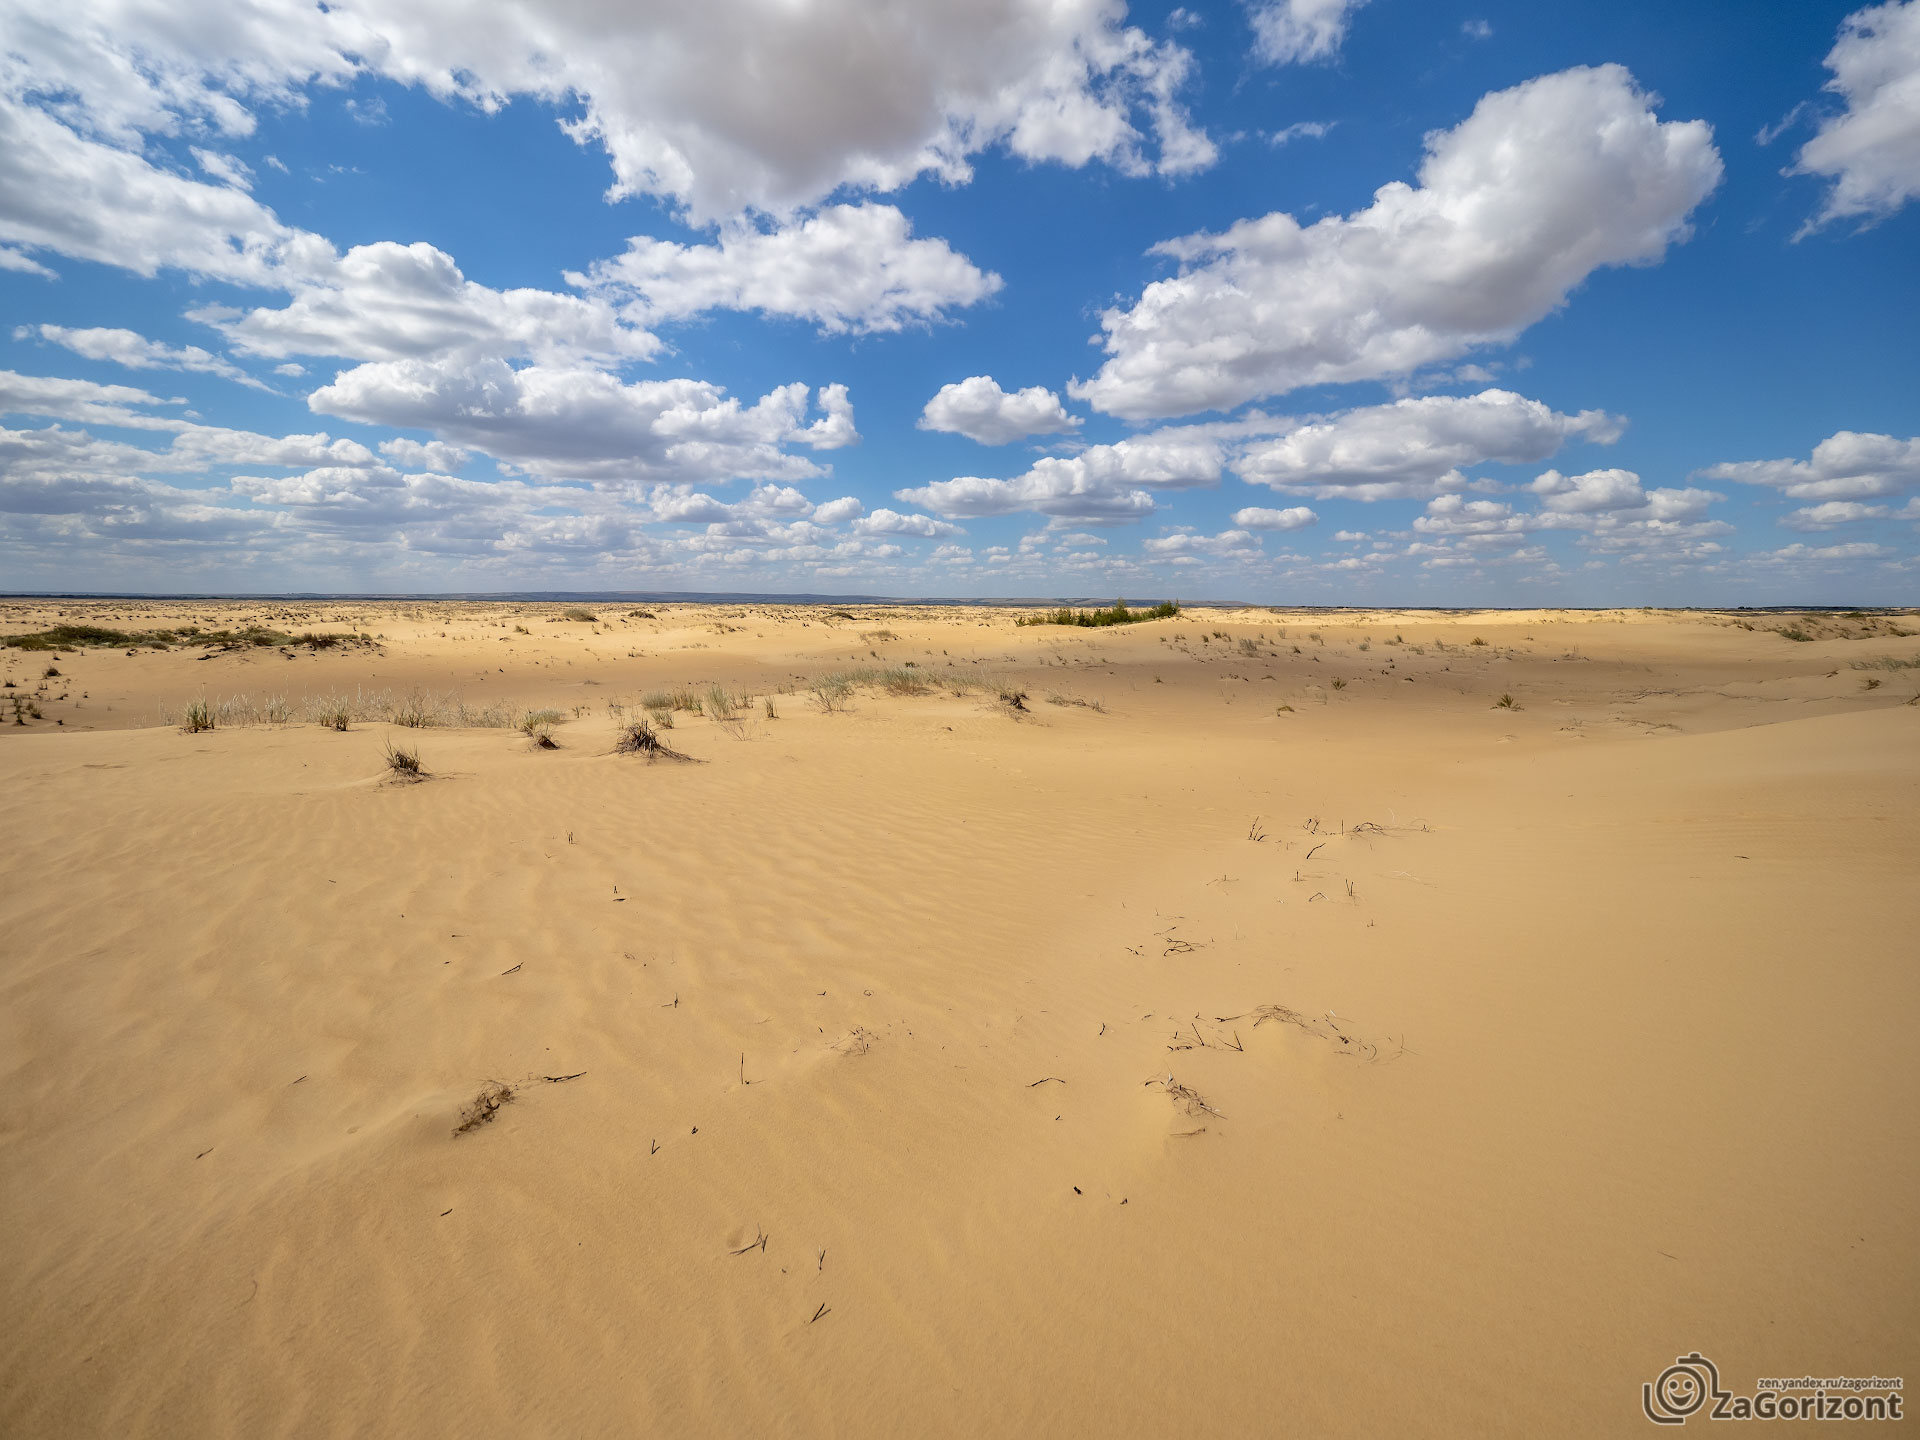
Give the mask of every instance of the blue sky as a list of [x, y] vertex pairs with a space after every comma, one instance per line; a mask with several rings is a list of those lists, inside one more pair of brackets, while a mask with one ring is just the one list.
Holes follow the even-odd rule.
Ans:
[[1636, 3], [1583, 6], [1288, 0], [1177, 7], [1076, 0], [655, 4], [248, 0], [184, 9], [24, 0], [0, 19], [0, 573], [9, 587], [177, 591], [650, 589], [1221, 598], [1351, 604], [1913, 604], [1920, 572], [1920, 4]]

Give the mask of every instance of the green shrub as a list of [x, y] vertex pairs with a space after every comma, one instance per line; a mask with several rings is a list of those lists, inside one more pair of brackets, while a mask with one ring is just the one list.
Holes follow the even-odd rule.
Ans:
[[1181, 612], [1177, 602], [1167, 601], [1144, 610], [1129, 610], [1123, 600], [1116, 600], [1114, 606], [1106, 610], [1077, 611], [1067, 607], [1016, 618], [1018, 626], [1055, 625], [1086, 627], [1107, 627], [1175, 617]]

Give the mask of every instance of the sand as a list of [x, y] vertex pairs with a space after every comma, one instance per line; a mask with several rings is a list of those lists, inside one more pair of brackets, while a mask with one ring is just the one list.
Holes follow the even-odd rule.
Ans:
[[[0, 605], [0, 633], [71, 623], [367, 634], [364, 646], [0, 651], [0, 816], [8, 854], [0, 897], [0, 1432], [10, 1436], [1608, 1435], [1646, 1432], [1640, 1385], [1697, 1347], [1737, 1390], [1768, 1374], [1920, 1371], [1920, 883], [1920, 619], [1712, 614], [1200, 611], [1122, 629], [1016, 628], [1012, 610], [599, 605], [592, 623], [541, 605], [15, 602]], [[512, 728], [254, 723], [183, 732], [185, 703], [203, 695], [230, 720], [352, 691], [563, 714], [548, 751]], [[715, 684], [756, 697], [731, 721], [683, 710], [662, 737], [700, 763], [648, 763], [613, 747], [645, 690]], [[826, 714], [808, 684], [835, 669], [908, 663], [940, 688], [904, 695], [867, 683]], [[428, 780], [389, 779], [387, 745], [417, 746]], [[488, 1120], [454, 1134], [490, 1082], [512, 1090]]]

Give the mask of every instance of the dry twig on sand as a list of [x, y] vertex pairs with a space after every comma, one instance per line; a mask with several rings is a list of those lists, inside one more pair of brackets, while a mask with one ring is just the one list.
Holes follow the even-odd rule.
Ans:
[[1159, 1085], [1181, 1113], [1191, 1116], [1204, 1112], [1219, 1118], [1226, 1118], [1213, 1107], [1194, 1089], [1176, 1080], [1169, 1072], [1166, 1076], [1154, 1077], [1143, 1083], [1148, 1086]]

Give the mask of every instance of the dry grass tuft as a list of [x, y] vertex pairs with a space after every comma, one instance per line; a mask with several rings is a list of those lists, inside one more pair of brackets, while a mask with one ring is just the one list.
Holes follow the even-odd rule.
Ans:
[[647, 720], [635, 720], [626, 723], [621, 729], [615, 747], [616, 753], [643, 754], [650, 763], [662, 758], [682, 762], [692, 762], [695, 758], [672, 749], [663, 742], [654, 728]]
[[411, 750], [388, 743], [385, 749], [385, 762], [393, 779], [409, 782], [418, 781], [428, 777], [429, 772], [424, 769], [417, 747]]

